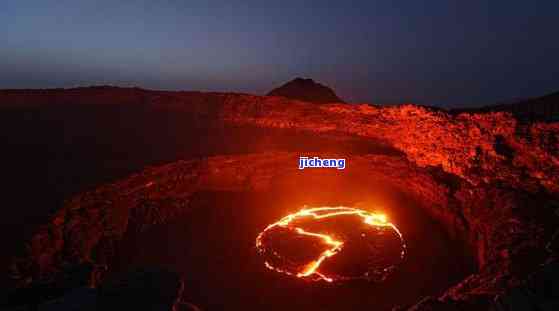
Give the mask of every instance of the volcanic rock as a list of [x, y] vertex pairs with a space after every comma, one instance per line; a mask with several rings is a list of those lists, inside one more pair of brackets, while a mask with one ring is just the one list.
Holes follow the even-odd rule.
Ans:
[[343, 100], [340, 99], [331, 88], [318, 83], [311, 79], [296, 78], [279, 87], [271, 91], [266, 95], [271, 96], [278, 96], [310, 102], [321, 103], [343, 103]]
[[[255, 98], [250, 99], [227, 100], [221, 115], [226, 121], [257, 126], [305, 130], [317, 133], [342, 132], [385, 142], [406, 154], [408, 158], [419, 166], [441, 166], [443, 170], [466, 180], [474, 185], [487, 184], [497, 181], [510, 185], [515, 188], [527, 188], [535, 192], [539, 186], [553, 192], [559, 192], [559, 161], [557, 150], [559, 150], [559, 123], [536, 123], [522, 127], [512, 115], [503, 112], [482, 114], [470, 114], [466, 113], [453, 116], [442, 111], [411, 105], [391, 107], [378, 107], [367, 105], [326, 104], [317, 107], [306, 103], [296, 103], [286, 109], [279, 104], [281, 100], [259, 100]], [[501, 152], [510, 148], [510, 152]]]
[[[399, 153], [352, 155], [347, 171], [356, 170], [397, 188], [422, 203], [420, 207], [445, 227], [451, 237], [466, 244], [477, 262], [477, 271], [437, 297], [430, 297], [415, 306], [411, 310], [507, 310], [513, 301], [527, 300], [532, 290], [540, 294], [537, 303], [541, 305], [543, 294], [552, 306], [554, 296], [540, 289], [547, 284], [556, 285], [537, 271], [557, 257], [557, 237], [559, 189], [559, 122], [523, 124], [506, 112], [452, 114], [413, 105], [378, 107], [366, 105], [325, 104], [321, 105], [280, 97], [269, 97], [235, 94], [183, 92], [159, 92], [145, 91], [141, 97], [145, 104], [176, 113], [187, 113], [230, 124], [297, 130], [316, 134], [341, 133], [384, 143]], [[276, 177], [296, 173], [298, 152], [270, 152], [251, 154], [203, 157], [146, 169], [129, 177], [74, 196], [65, 202], [48, 223], [41, 227], [30, 241], [27, 253], [15, 262], [18, 280], [22, 286], [63, 273], [65, 263], [92, 263], [103, 266], [110, 265], [119, 242], [127, 231], [140, 231], [185, 216], [195, 194], [204, 191], [251, 191], [271, 188]], [[543, 267], [548, 271], [555, 271], [552, 265]], [[332, 153], [332, 157], [346, 156]]]

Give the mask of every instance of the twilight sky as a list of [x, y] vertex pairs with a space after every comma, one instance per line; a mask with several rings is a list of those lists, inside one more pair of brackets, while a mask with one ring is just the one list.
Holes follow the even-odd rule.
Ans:
[[290, 1], [138, 0], [134, 1], [84, 0], [3, 0], [0, 9], [0, 88], [36, 88], [67, 87], [103, 84], [161, 89], [233, 91], [262, 94], [297, 76], [308, 77], [333, 87], [342, 98], [352, 102], [396, 103], [403, 101], [443, 106], [481, 105], [504, 100], [542, 95], [559, 90], [559, 41], [557, 35], [559, 16], [559, 1], [441, 0]]

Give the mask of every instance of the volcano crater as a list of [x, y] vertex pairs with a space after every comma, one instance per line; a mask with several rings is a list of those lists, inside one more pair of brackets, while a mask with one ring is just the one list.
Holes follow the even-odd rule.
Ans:
[[[554, 264], [557, 250], [556, 218], [558, 169], [556, 156], [558, 124], [536, 124], [520, 128], [511, 116], [499, 113], [452, 116], [443, 112], [410, 105], [382, 108], [365, 105], [328, 104], [320, 106], [281, 98], [223, 94], [161, 94], [154, 99], [146, 98], [148, 103], [166, 111], [192, 111], [191, 107], [182, 104], [189, 96], [197, 99], [195, 106], [207, 116], [234, 124], [305, 131], [322, 135], [333, 131], [381, 142], [398, 152], [368, 154], [324, 152], [317, 154], [324, 158], [347, 158], [345, 170], [297, 170], [300, 153], [277, 151], [200, 157], [146, 169], [129, 177], [74, 196], [33, 236], [25, 255], [15, 260], [14, 269], [21, 281], [48, 279], [63, 272], [68, 263], [90, 263], [107, 268], [108, 275], [136, 265], [155, 265], [168, 267], [183, 274], [185, 299], [210, 310], [245, 307], [310, 309], [374, 307], [387, 310], [395, 306], [410, 306], [419, 301], [414, 310], [465, 308], [484, 310], [506, 299], [510, 290], [524, 286], [529, 276], [543, 265]], [[370, 211], [381, 209], [398, 227], [407, 242], [407, 256], [387, 279], [378, 283], [360, 280], [341, 284], [334, 282], [310, 283], [269, 272], [254, 248], [254, 240], [267, 225], [306, 206], [345, 206]], [[203, 112], [209, 102], [212, 110]]]

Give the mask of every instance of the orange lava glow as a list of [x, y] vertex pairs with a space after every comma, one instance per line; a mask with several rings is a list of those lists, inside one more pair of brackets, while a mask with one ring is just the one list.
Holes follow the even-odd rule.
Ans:
[[263, 241], [263, 237], [269, 230], [279, 227], [289, 229], [299, 235], [313, 237], [321, 240], [321, 243], [327, 247], [317, 258], [305, 264], [301, 270], [295, 273], [276, 267], [267, 261], [264, 262], [265, 266], [271, 270], [282, 273], [302, 278], [314, 276], [318, 279], [333, 283], [334, 278], [321, 273], [319, 270], [323, 262], [339, 253], [344, 248], [344, 241], [337, 239], [334, 235], [321, 232], [310, 232], [292, 224], [297, 220], [305, 218], [315, 220], [351, 215], [360, 217], [363, 223], [369, 226], [379, 228], [388, 227], [395, 231], [402, 243], [401, 260], [404, 256], [406, 247], [403, 241], [402, 234], [394, 224], [388, 221], [387, 216], [381, 213], [373, 213], [358, 209], [346, 207], [317, 207], [315, 208], [305, 208], [295, 213], [288, 215], [276, 222], [267, 226], [256, 238], [256, 248], [262, 252], [264, 248]]

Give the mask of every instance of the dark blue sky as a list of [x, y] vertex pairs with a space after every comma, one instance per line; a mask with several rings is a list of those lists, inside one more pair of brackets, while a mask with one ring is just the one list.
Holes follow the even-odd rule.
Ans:
[[559, 41], [557, 35], [559, 16], [559, 1], [463, 1], [455, 0], [373, 1], [217, 1], [141, 0], [135, 1], [3, 0], [0, 9], [0, 88], [37, 88], [108, 84], [163, 89], [238, 91], [261, 94], [297, 76], [310, 77], [334, 88], [341, 97], [350, 101], [389, 103], [408, 101], [424, 104], [447, 106], [489, 103], [512, 98], [536, 96], [559, 90]]

